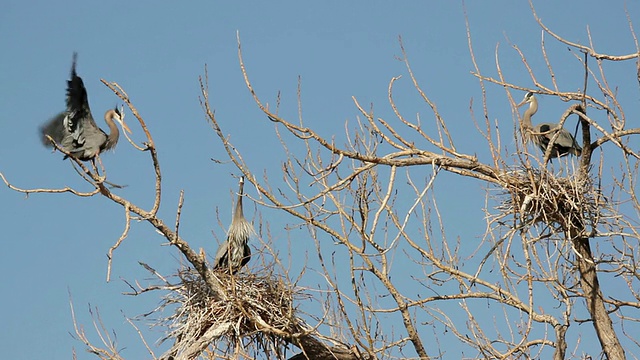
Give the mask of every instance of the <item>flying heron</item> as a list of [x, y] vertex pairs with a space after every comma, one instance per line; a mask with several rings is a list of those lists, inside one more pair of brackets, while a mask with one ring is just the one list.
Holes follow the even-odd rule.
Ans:
[[[123, 116], [117, 108], [108, 110], [105, 114], [104, 118], [110, 130], [108, 135], [96, 125], [90, 110], [87, 92], [82, 79], [76, 74], [76, 67], [77, 53], [74, 52], [70, 78], [67, 82], [66, 103], [66, 110], [53, 118], [40, 128], [43, 145], [53, 147], [52, 142], [48, 139], [47, 135], [51, 137], [55, 143], [76, 159], [84, 161], [93, 160], [97, 155], [105, 150], [115, 149], [120, 134], [115, 122], [119, 123], [126, 132], [132, 132], [124, 122]], [[64, 160], [69, 156], [65, 155]]]
[[253, 229], [251, 225], [244, 216], [242, 202], [244, 182], [244, 177], [240, 177], [239, 188], [236, 204], [231, 224], [228, 231], [226, 240], [220, 246], [215, 257], [213, 269], [227, 272], [234, 274], [238, 271], [250, 260], [251, 252], [248, 243], [249, 237]]
[[557, 130], [558, 124], [548, 123], [537, 124], [533, 126], [531, 120], [532, 116], [538, 111], [538, 103], [536, 98], [532, 92], [528, 92], [521, 103], [516, 106], [519, 107], [528, 103], [529, 107], [525, 112], [522, 119], [522, 127], [525, 139], [532, 142], [536, 145], [545, 153], [550, 142], [558, 130], [560, 132], [553, 143], [550, 158], [555, 158], [564, 156], [570, 154], [577, 156], [581, 155], [582, 149], [568, 130], [564, 128]]

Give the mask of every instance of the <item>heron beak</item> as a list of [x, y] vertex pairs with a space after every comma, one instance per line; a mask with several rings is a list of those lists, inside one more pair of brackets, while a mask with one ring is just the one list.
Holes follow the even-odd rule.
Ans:
[[123, 129], [130, 134], [132, 134], [132, 132], [128, 126], [124, 121], [123, 119], [120, 123], [121, 123]]
[[522, 106], [527, 103], [527, 101], [525, 98], [521, 103], [517, 104], [517, 108], [521, 107]]
[[117, 104], [116, 106], [116, 112], [120, 114], [118, 121], [124, 130], [130, 134], [132, 134], [132, 132], [124, 120], [125, 115], [124, 110], [124, 105], [121, 105], [120, 109], [117, 108]]

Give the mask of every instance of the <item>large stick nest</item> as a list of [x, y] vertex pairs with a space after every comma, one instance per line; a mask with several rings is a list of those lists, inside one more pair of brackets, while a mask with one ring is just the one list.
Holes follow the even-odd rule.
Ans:
[[251, 350], [243, 347], [256, 346], [252, 351], [275, 353], [276, 357], [280, 357], [292, 334], [300, 330], [300, 326], [296, 320], [293, 302], [295, 293], [293, 288], [283, 279], [273, 275], [264, 276], [240, 273], [233, 275], [214, 273], [219, 285], [218, 291], [213, 291], [196, 271], [188, 268], [178, 273], [179, 283], [171, 286], [170, 291], [164, 298], [161, 307], [177, 306], [171, 315], [161, 320], [161, 324], [168, 327], [170, 331], [165, 339], [175, 339], [174, 346], [161, 358], [168, 359], [193, 358], [200, 354], [210, 345], [217, 349], [216, 354], [224, 353], [231, 355], [234, 349], [243, 353]]
[[589, 177], [575, 174], [567, 177], [559, 177], [545, 170], [541, 171], [536, 169], [527, 168], [523, 171], [510, 172], [504, 187], [508, 196], [498, 208], [504, 214], [514, 214], [518, 220], [520, 227], [527, 227], [542, 223], [554, 228], [558, 226], [565, 231], [571, 228], [579, 228], [581, 232], [594, 231], [600, 217], [598, 203], [604, 199], [600, 192], [595, 190]]

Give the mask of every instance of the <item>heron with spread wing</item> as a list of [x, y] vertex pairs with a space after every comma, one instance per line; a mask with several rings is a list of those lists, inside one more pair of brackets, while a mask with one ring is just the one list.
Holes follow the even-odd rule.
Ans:
[[228, 231], [226, 240], [220, 246], [215, 257], [213, 269], [234, 274], [240, 270], [245, 265], [249, 262], [251, 255], [251, 251], [248, 245], [249, 236], [253, 231], [252, 225], [244, 218], [242, 202], [244, 182], [244, 177], [240, 177], [239, 188], [236, 204], [231, 224]]
[[[109, 135], [98, 127], [92, 116], [89, 105], [87, 92], [82, 79], [76, 74], [76, 67], [77, 53], [74, 52], [70, 78], [67, 82], [66, 103], [66, 110], [53, 118], [40, 129], [43, 145], [50, 147], [54, 147], [48, 136], [60, 147], [74, 158], [84, 161], [93, 160], [97, 155], [106, 150], [114, 149], [118, 141], [120, 134], [116, 122], [126, 131], [132, 133], [125, 123], [121, 112], [117, 108], [108, 110], [103, 117], [110, 130]], [[65, 160], [69, 155], [65, 155]]]
[[522, 119], [522, 126], [523, 134], [525, 139], [532, 142], [536, 145], [545, 153], [556, 133], [559, 131], [559, 133], [552, 145], [550, 156], [551, 159], [564, 156], [571, 154], [577, 157], [581, 155], [582, 149], [570, 132], [564, 128], [558, 129], [558, 124], [550, 123], [544, 123], [533, 125], [531, 119], [538, 109], [538, 104], [537, 99], [532, 92], [528, 92], [521, 103], [516, 106], [520, 107], [528, 103], [529, 107], [525, 112]]

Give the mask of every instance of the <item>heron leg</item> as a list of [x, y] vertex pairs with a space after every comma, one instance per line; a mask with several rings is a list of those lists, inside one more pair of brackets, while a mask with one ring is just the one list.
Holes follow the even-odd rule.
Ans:
[[85, 180], [90, 183], [92, 183], [92, 180], [90, 179], [89, 178], [85, 172], [86, 171], [81, 171], [81, 170], [72, 158], [70, 161], [75, 171]]
[[[92, 159], [93, 165], [94, 165], [94, 169], [96, 172], [98, 171], [95, 165], [95, 159], [97, 158], [99, 165], [100, 165], [101, 173], [104, 174], [106, 173], [104, 166], [99, 155], [100, 154], [96, 154], [95, 158]], [[106, 175], [105, 176], [106, 178]]]

